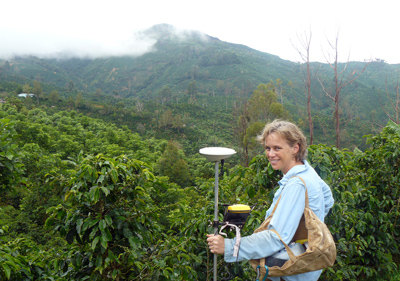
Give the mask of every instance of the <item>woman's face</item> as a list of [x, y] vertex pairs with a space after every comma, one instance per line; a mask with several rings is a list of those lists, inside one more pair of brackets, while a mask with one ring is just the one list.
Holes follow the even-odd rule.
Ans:
[[299, 164], [296, 160], [295, 156], [299, 149], [299, 145], [297, 143], [292, 147], [290, 147], [286, 140], [278, 135], [277, 133], [272, 133], [267, 136], [265, 141], [266, 153], [268, 159], [272, 166], [273, 170], [281, 170], [285, 174], [293, 167]]

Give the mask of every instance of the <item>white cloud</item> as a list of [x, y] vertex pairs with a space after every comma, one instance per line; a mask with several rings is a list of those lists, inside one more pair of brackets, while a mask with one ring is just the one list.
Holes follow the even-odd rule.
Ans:
[[327, 50], [327, 40], [333, 40], [339, 28], [339, 44], [341, 60], [346, 60], [350, 51], [350, 60], [361, 60], [372, 58], [380, 58], [392, 63], [400, 63], [400, 43], [390, 31], [397, 27], [397, 6], [393, 1], [351, 0], [329, 0], [325, 1], [315, 0], [306, 0], [302, 1], [292, 0], [275, 1], [267, 0], [250, 0], [246, 2], [235, 0], [205, 0], [201, 2], [182, 0], [148, 0], [144, 1], [134, 0], [116, 0], [112, 1], [96, 0], [59, 0], [15, 0], [2, 2], [2, 15], [0, 19], [0, 57], [28, 53], [43, 56], [68, 51], [83, 55], [97, 56], [129, 54], [136, 55], [149, 50], [155, 41], [135, 37], [135, 32], [162, 23], [170, 24], [182, 29], [196, 30], [228, 42], [243, 44], [261, 51], [277, 55], [284, 59], [300, 60], [290, 42], [296, 40], [296, 35], [312, 28], [313, 37], [311, 57], [315, 60], [324, 61], [321, 49]]
[[16, 55], [33, 55], [41, 57], [56, 57], [66, 54], [79, 57], [98, 57], [111, 56], [130, 55], [135, 56], [140, 55], [151, 50], [156, 40], [152, 38], [141, 36], [137, 33], [132, 32], [118, 33], [100, 33], [95, 35], [87, 36], [82, 33], [70, 34], [50, 32], [39, 30], [34, 32], [30, 31], [10, 29], [6, 30], [0, 29], [1, 38], [7, 38], [0, 46], [0, 56], [4, 58]]

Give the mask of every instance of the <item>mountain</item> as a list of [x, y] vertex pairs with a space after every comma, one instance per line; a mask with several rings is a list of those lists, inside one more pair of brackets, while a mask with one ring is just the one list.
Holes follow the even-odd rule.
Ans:
[[[65, 90], [72, 85], [74, 89], [86, 93], [93, 93], [99, 89], [106, 95], [112, 95], [124, 99], [136, 99], [149, 100], [157, 97], [163, 87], [168, 86], [173, 94], [178, 97], [183, 96], [190, 83], [195, 80], [198, 92], [207, 95], [221, 95], [233, 101], [240, 92], [241, 97], [248, 98], [254, 89], [260, 84], [281, 79], [287, 90], [281, 100], [294, 113], [296, 105], [304, 108], [304, 88], [301, 78], [302, 64], [281, 59], [277, 56], [255, 50], [243, 45], [229, 43], [196, 31], [178, 30], [171, 25], [161, 24], [144, 31], [140, 36], [151, 39], [155, 42], [150, 51], [140, 56], [129, 56], [97, 58], [77, 58], [69, 57], [48, 59], [33, 57], [16, 57], [6, 61], [0, 59], [0, 79], [8, 81], [28, 81], [35, 80], [53, 85]], [[367, 120], [372, 110], [376, 110], [377, 117], [385, 121], [385, 114], [379, 105], [388, 103], [385, 82], [388, 78], [390, 88], [389, 93], [392, 99], [396, 96], [393, 90], [399, 65], [391, 65], [381, 61], [373, 61], [360, 78], [342, 90], [341, 97], [343, 108], [354, 113], [362, 119]], [[313, 105], [319, 114], [331, 115], [333, 102], [326, 97], [318, 81], [313, 79]], [[332, 87], [333, 73], [328, 64], [312, 63], [312, 69], [324, 79], [328, 87]], [[361, 62], [349, 62], [345, 76], [360, 72], [365, 64]], [[292, 83], [293, 87], [286, 87], [288, 82]], [[345, 64], [339, 64], [339, 68], [344, 68]]]
[[216, 89], [218, 81], [228, 81], [233, 85], [241, 88], [246, 87], [253, 89], [261, 83], [266, 83], [272, 80], [292, 76], [293, 72], [293, 63], [279, 59], [279, 57], [254, 50], [245, 46], [223, 42], [216, 38], [194, 31], [185, 31], [179, 32], [172, 26], [163, 24], [155, 26], [144, 32], [144, 36], [157, 39], [151, 51], [141, 56], [132, 56], [97, 58], [40, 59], [35, 57], [18, 57], [8, 61], [11, 67], [6, 74], [26, 77], [64, 87], [72, 80], [79, 90], [95, 91], [100, 88], [105, 94], [117, 91], [123, 97], [144, 97], [150, 92], [154, 93], [164, 86], [169, 86], [173, 92], [180, 92], [185, 91], [190, 81], [195, 80], [200, 91], [204, 91]]

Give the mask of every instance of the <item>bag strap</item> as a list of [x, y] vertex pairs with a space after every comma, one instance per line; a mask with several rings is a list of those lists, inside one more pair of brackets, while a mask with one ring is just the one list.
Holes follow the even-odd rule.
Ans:
[[270, 215], [270, 216], [274, 216], [273, 215], [275, 212], [277, 208], [279, 202], [281, 198], [281, 195], [280, 195]]
[[[289, 256], [290, 260], [292, 260], [292, 262], [295, 262], [298, 258], [298, 257], [294, 255], [294, 254], [288, 245], [284, 242], [279, 234], [276, 230], [272, 229], [269, 230], [273, 232], [278, 236], [278, 237], [283, 244]], [[264, 261], [265, 264], [265, 259], [263, 259]]]
[[[268, 229], [271, 231], [275, 233], [278, 237], [285, 247], [290, 259], [294, 262], [294, 261], [298, 259], [293, 253], [289, 246], [283, 241], [280, 235], [277, 231], [273, 229]], [[303, 183], [305, 187], [305, 208], [309, 208], [309, 200], [307, 186], [303, 178], [299, 176], [295, 176], [291, 178], [298, 177]], [[280, 195], [272, 212], [271, 211], [271, 216], [273, 215], [281, 198], [281, 195]], [[264, 259], [261, 259], [260, 263], [262, 267], [265, 263]]]
[[[294, 262], [298, 259], [293, 253], [289, 246], [283, 241], [280, 235], [277, 231], [273, 229], [269, 229], [269, 231], [271, 231], [275, 233], [283, 244], [288, 254], [290, 259]], [[263, 258], [259, 260], [259, 264], [257, 267], [257, 281], [259, 281], [259, 278], [261, 271], [266, 270], [266, 273], [263, 280], [264, 281], [268, 275], [269, 271], [268, 267], [265, 264], [265, 258]], [[308, 196], [307, 186], [304, 180], [299, 176], [295, 176], [293, 177], [298, 177], [303, 183], [305, 187], [305, 207], [309, 207], [309, 203]], [[281, 195], [280, 195], [269, 217], [272, 217], [277, 208], [279, 202], [281, 198]], [[266, 220], [262, 223], [264, 224], [267, 220]]]
[[[256, 269], [257, 273], [257, 276], [256, 281], [257, 281], [261, 280], [258, 278], [264, 274], [263, 270], [264, 271], [265, 269], [265, 274], [263, 280], [264, 281], [266, 281], [266, 279], [268, 276], [269, 272], [269, 268], [265, 263], [265, 258], [261, 258], [259, 261], [259, 264]], [[299, 258], [296, 256], [294, 254], [288, 245], [284, 242], [279, 234], [276, 230], [272, 229], [269, 230], [273, 232], [274, 232], [278, 237], [285, 247], [290, 259], [293, 263], [297, 261]]]
[[[302, 177], [298, 176], [294, 176], [289, 179], [289, 180], [295, 177], [299, 178], [303, 183], [305, 187], [305, 207], [309, 208], [309, 202], [307, 186], [305, 182]], [[282, 193], [284, 188], [283, 188], [281, 193], [270, 215], [270, 216], [274, 216], [273, 215], [277, 208], [279, 202], [281, 198]]]
[[305, 187], [305, 207], [308, 208], [309, 208], [309, 202], [308, 189], [306, 184], [303, 178], [299, 176], [293, 176], [299, 178], [303, 183]]

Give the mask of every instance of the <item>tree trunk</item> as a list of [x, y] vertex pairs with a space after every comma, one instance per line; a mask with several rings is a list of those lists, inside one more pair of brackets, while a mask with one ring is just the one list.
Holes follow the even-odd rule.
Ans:
[[335, 65], [334, 69], [335, 75], [335, 94], [334, 98], [335, 104], [335, 124], [336, 142], [336, 146], [339, 150], [340, 148], [340, 137], [339, 110], [339, 105], [340, 89], [338, 83], [338, 75], [337, 71], [338, 57], [337, 47], [336, 50], [336, 57], [334, 65]]
[[300, 50], [295, 46], [293, 45], [306, 65], [306, 73], [303, 81], [305, 88], [305, 94], [307, 101], [307, 116], [309, 128], [310, 136], [310, 145], [314, 144], [313, 143], [313, 121], [311, 111], [311, 82], [310, 59], [310, 48], [312, 33], [310, 29], [309, 33], [305, 33], [304, 36], [298, 36], [299, 41], [301, 44], [304, 50], [304, 52]]
[[311, 78], [310, 71], [309, 52], [309, 46], [308, 44], [307, 55], [307, 76], [306, 80], [307, 92], [307, 106], [308, 116], [310, 135], [310, 145], [314, 144], [313, 143], [313, 122], [311, 112]]

